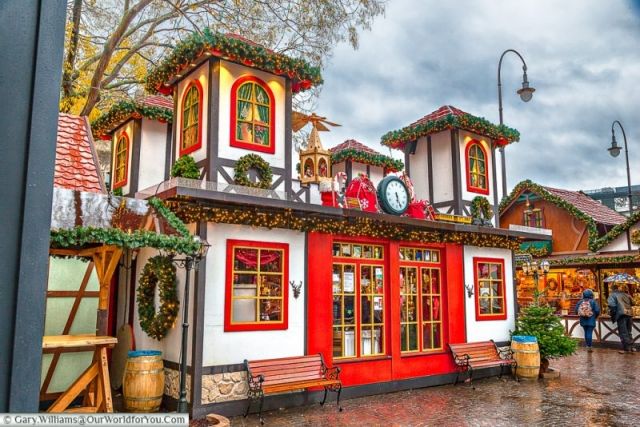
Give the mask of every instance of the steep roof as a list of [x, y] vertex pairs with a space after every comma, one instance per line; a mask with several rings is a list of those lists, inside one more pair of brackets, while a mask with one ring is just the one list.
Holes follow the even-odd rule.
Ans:
[[107, 192], [100, 171], [90, 127], [86, 117], [75, 116], [69, 114], [59, 113], [54, 180], [54, 186], [80, 191], [103, 193]]
[[416, 140], [420, 137], [440, 132], [447, 129], [457, 128], [465, 130], [494, 139], [498, 145], [506, 145], [519, 140], [520, 134], [516, 129], [510, 128], [504, 125], [496, 125], [481, 117], [474, 116], [450, 105], [445, 105], [430, 113], [407, 126], [395, 131], [391, 131], [382, 136], [381, 143], [393, 148], [402, 149], [406, 143]]
[[319, 67], [312, 66], [303, 59], [294, 58], [275, 52], [236, 34], [225, 34], [212, 31], [208, 28], [200, 32], [195, 32], [176, 46], [160, 63], [149, 71], [145, 80], [145, 87], [148, 93], [157, 93], [170, 94], [177, 78], [203, 63], [207, 58], [212, 56], [285, 77], [292, 81], [292, 92], [300, 92], [323, 83]]
[[124, 100], [115, 104], [105, 113], [92, 122], [93, 135], [97, 138], [106, 139], [110, 139], [111, 133], [121, 125], [131, 118], [139, 118], [143, 117], [152, 120], [171, 123], [173, 119], [173, 102], [172, 98], [158, 95], [151, 95], [132, 100]]
[[391, 172], [401, 171], [404, 167], [403, 161], [382, 154], [370, 147], [354, 139], [349, 139], [338, 145], [329, 149], [332, 153], [331, 158], [332, 163], [338, 163], [349, 160], [368, 165], [382, 167]]
[[619, 235], [629, 220], [621, 214], [596, 201], [579, 191], [574, 191], [542, 186], [529, 180], [525, 180], [517, 184], [509, 195], [501, 202], [499, 210], [501, 214], [511, 207], [518, 199], [523, 192], [528, 191], [557, 206], [583, 222], [587, 225], [589, 234], [589, 249], [595, 252]]
[[544, 186], [544, 188], [550, 193], [566, 201], [592, 218], [598, 223], [609, 225], [617, 225], [625, 222], [627, 218], [621, 214], [603, 204], [596, 201], [583, 193], [579, 191], [575, 191], [560, 189]]

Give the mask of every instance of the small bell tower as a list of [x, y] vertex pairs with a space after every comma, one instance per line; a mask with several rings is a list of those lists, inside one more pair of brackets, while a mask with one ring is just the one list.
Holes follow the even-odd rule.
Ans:
[[299, 152], [300, 161], [300, 180], [301, 184], [318, 183], [323, 180], [331, 179], [331, 155], [330, 151], [323, 148], [319, 135], [319, 131], [329, 131], [329, 128], [324, 124], [331, 126], [341, 126], [337, 124], [327, 121], [325, 117], [318, 116], [314, 113], [310, 115], [294, 112], [292, 119], [292, 125], [293, 131], [298, 131], [308, 123], [312, 123], [312, 129], [308, 141], [307, 147]]

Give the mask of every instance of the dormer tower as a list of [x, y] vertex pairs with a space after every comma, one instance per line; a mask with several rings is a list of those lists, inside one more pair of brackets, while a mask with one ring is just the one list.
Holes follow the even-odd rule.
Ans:
[[290, 130], [292, 123], [292, 97], [294, 93], [308, 89], [321, 82], [319, 71], [302, 60], [290, 58], [265, 48], [240, 36], [206, 32], [194, 34], [180, 45], [157, 67], [148, 74], [146, 88], [149, 92], [172, 94], [174, 101], [175, 123], [169, 160], [172, 165], [180, 156], [191, 155], [201, 169], [201, 178], [220, 183], [234, 184], [234, 168], [238, 159], [248, 154], [257, 154], [268, 163], [273, 175], [271, 190], [290, 192], [292, 184], [292, 138]]
[[500, 165], [496, 158], [496, 149], [519, 140], [518, 130], [495, 125], [483, 118], [477, 117], [451, 106], [444, 106], [406, 127], [385, 134], [382, 138], [382, 144], [404, 151], [406, 170], [412, 179], [417, 199], [428, 199], [437, 210], [442, 213], [470, 216], [471, 201], [477, 196], [485, 197], [493, 206], [494, 212], [498, 212], [498, 205], [502, 197], [501, 174]]

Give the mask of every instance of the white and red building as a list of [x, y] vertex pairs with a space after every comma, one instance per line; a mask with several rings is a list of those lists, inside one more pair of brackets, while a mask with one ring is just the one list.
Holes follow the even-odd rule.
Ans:
[[[203, 42], [202, 48], [177, 61], [175, 53], [150, 74], [148, 89], [174, 96], [173, 125], [154, 132], [161, 124], [134, 125], [132, 153], [140, 140], [139, 155], [114, 157], [112, 170], [127, 170], [126, 182], [138, 182], [137, 187], [125, 187], [125, 193], [138, 192], [138, 197], [160, 196], [201, 237], [212, 245], [193, 278], [189, 351], [191, 412], [195, 417], [210, 412], [237, 414], [244, 410], [247, 387], [243, 361], [321, 353], [328, 364], [342, 367], [343, 397], [355, 396], [451, 382], [454, 366], [447, 344], [491, 339], [507, 343], [516, 318], [512, 251], [523, 240], [540, 236], [511, 230], [423, 220], [387, 214], [320, 206], [317, 187], [300, 185], [296, 174], [291, 131], [292, 95], [320, 81], [307, 77], [309, 66], [303, 61], [287, 62], [286, 58], [233, 36]], [[429, 199], [444, 213], [467, 215], [469, 202], [476, 195], [487, 197], [494, 206], [500, 198], [494, 148], [511, 140], [486, 122], [448, 106], [422, 119], [425, 124], [419, 132], [400, 132], [382, 142], [406, 152], [405, 162], [419, 198]], [[176, 399], [176, 373], [179, 360], [180, 328], [176, 325], [162, 342], [151, 339], [139, 328], [136, 314], [133, 322], [137, 347], [164, 351], [168, 400]], [[269, 190], [237, 186], [233, 175], [240, 157], [254, 153], [267, 162], [274, 174]], [[368, 172], [376, 183], [393, 168], [363, 163], [361, 156], [345, 157], [332, 171]], [[177, 158], [190, 154], [201, 169], [201, 180], [168, 179], [170, 167]], [[266, 408], [317, 401], [316, 391], [267, 397]], [[133, 286], [153, 250], [142, 249], [135, 262]], [[345, 149], [372, 150], [349, 140], [333, 149], [334, 154]], [[130, 124], [124, 123], [111, 132], [115, 148]], [[149, 138], [150, 151], [145, 151], [146, 129], [153, 133]], [[250, 169], [249, 178], [255, 181], [261, 175]], [[273, 67], [272, 63], [290, 64], [289, 69]], [[301, 294], [296, 297], [292, 285], [301, 285]]]

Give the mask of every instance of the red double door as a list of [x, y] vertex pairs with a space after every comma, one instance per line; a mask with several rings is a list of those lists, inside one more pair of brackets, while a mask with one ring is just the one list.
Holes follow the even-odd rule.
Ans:
[[322, 352], [327, 362], [342, 367], [341, 379], [346, 386], [380, 382], [453, 372], [454, 368], [447, 346], [448, 342], [465, 342], [462, 246], [450, 244], [426, 244], [336, 236], [310, 232], [308, 243], [308, 264], [307, 350], [309, 354]]

